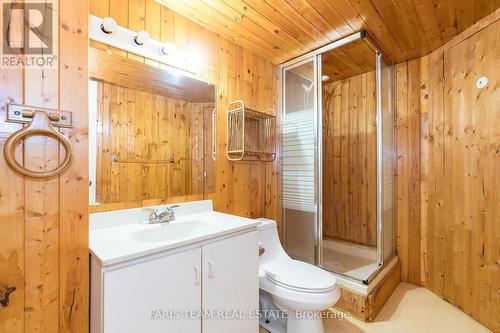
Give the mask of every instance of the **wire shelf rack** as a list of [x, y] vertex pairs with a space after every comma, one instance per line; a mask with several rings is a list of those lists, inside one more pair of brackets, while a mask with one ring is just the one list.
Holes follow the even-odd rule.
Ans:
[[242, 100], [236, 100], [228, 105], [227, 110], [227, 136], [228, 140], [227, 153], [228, 160], [233, 161], [257, 161], [270, 162], [274, 160], [276, 156], [275, 148], [276, 130], [276, 112], [272, 109], [262, 112], [247, 108]]

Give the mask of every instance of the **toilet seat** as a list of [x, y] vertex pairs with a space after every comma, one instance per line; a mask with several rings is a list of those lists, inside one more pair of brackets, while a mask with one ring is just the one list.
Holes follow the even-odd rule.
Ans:
[[336, 280], [333, 275], [322, 269], [310, 264], [288, 258], [275, 260], [267, 264], [265, 270], [265, 276], [271, 282], [284, 288], [296, 291], [308, 293], [326, 293], [331, 291], [336, 288]]
[[[259, 258], [259, 284], [261, 300], [263, 304], [262, 309], [280, 310], [288, 316], [271, 319], [264, 316], [260, 319], [262, 326], [275, 333], [282, 333], [286, 332], [293, 333], [324, 333], [323, 322], [316, 314], [320, 313], [334, 305], [340, 298], [341, 292], [335, 277], [330, 273], [318, 267], [299, 261], [291, 259], [284, 250], [279, 239], [276, 221], [262, 219], [259, 228], [259, 239], [266, 251]], [[312, 317], [299, 315], [304, 313], [312, 314]], [[284, 324], [282, 319], [287, 320]]]

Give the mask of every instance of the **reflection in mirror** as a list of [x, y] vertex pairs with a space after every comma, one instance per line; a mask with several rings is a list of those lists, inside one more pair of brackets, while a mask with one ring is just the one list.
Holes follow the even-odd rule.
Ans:
[[[122, 77], [119, 72], [99, 70], [99, 64], [111, 60], [96, 58], [97, 65], [91, 66], [91, 78], [89, 82], [90, 144], [90, 205], [102, 204], [125, 203], [129, 206], [140, 206], [157, 204], [179, 200], [198, 200], [209, 197], [215, 190], [215, 141], [213, 123], [213, 118], [215, 107], [215, 87], [206, 83], [154, 68], [164, 75], [151, 79], [148, 86], [147, 70], [133, 72], [138, 76]], [[139, 63], [132, 65], [153, 67]], [[113, 57], [104, 54], [99, 57]], [[122, 72], [128, 70], [121, 67]]]

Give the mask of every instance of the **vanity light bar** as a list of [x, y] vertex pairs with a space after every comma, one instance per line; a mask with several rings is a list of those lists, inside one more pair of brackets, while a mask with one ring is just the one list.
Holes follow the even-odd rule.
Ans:
[[151, 38], [147, 32], [143, 31], [136, 32], [118, 25], [114, 19], [110, 18], [101, 18], [93, 15], [89, 15], [89, 38], [95, 41], [159, 62], [172, 68], [194, 76], [198, 75], [198, 65], [196, 59], [189, 59], [189, 54], [178, 49], [171, 43], [166, 44]]

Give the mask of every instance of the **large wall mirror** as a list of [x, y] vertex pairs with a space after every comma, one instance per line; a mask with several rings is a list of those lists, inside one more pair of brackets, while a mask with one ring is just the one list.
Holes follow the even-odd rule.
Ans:
[[111, 207], [137, 207], [171, 202], [209, 198], [215, 191], [215, 123], [215, 112], [216, 90], [214, 86], [198, 80], [149, 65], [111, 55], [98, 50], [91, 50], [90, 61], [89, 101], [90, 183], [90, 204]]

